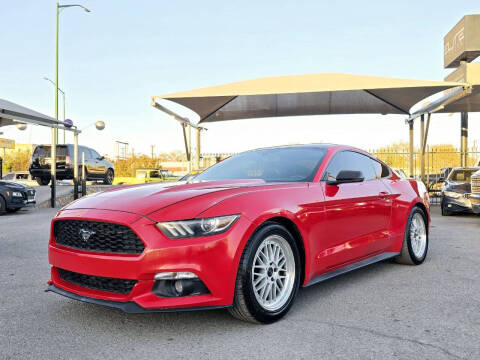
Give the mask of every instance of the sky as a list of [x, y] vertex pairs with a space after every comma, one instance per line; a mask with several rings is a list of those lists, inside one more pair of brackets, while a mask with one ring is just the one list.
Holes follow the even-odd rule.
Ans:
[[[92, 10], [89, 14], [78, 8], [66, 8], [60, 14], [60, 46], [59, 85], [66, 93], [66, 115], [80, 128], [86, 128], [80, 137], [80, 143], [93, 147], [103, 154], [113, 155], [115, 140], [128, 142], [135, 152], [150, 154], [152, 144], [156, 153], [184, 149], [183, 136], [179, 124], [151, 106], [151, 96], [265, 76], [331, 72], [441, 81], [451, 70], [443, 70], [443, 37], [464, 15], [480, 13], [479, 0], [453, 3], [442, 0], [402, 1], [269, 1], [208, 1], [180, 0], [174, 1], [74, 0]], [[291, 118], [240, 120], [208, 124], [202, 139], [203, 153], [237, 152], [258, 147], [296, 143], [328, 142], [346, 144], [369, 149], [408, 139], [408, 129], [401, 115], [329, 115]], [[47, 0], [0, 1], [2, 11], [0, 71], [0, 97], [52, 116], [54, 112], [54, 86], [43, 79], [44, 75], [54, 79], [55, 35], [55, 1]], [[433, 115], [429, 136], [430, 144], [447, 143], [460, 146], [459, 114]], [[50, 130], [30, 125], [23, 133], [14, 127], [3, 127], [1, 137], [14, 139], [19, 143], [50, 143]], [[469, 145], [480, 140], [480, 114], [471, 113]], [[99, 120], [106, 122], [106, 129], [101, 132], [89, 125]], [[72, 142], [72, 136], [67, 134], [67, 142]]]

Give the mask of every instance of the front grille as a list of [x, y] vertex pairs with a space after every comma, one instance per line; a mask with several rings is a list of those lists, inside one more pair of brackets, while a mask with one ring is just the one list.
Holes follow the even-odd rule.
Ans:
[[472, 178], [471, 185], [471, 192], [474, 194], [480, 194], [480, 178]]
[[110, 292], [125, 294], [129, 294], [137, 281], [133, 280], [114, 278], [103, 277], [81, 274], [58, 268], [57, 269], [58, 273], [61, 279], [68, 282], [78, 285], [82, 287], [103, 291]]
[[138, 254], [142, 253], [144, 249], [144, 244], [132, 230], [126, 226], [113, 223], [81, 220], [59, 220], [54, 223], [54, 234], [56, 243], [69, 247], [83, 250], [109, 253]]

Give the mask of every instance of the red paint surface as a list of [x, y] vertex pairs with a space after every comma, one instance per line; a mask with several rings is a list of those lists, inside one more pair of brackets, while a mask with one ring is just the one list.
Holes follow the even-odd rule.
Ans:
[[[428, 210], [428, 197], [414, 180], [403, 180], [392, 174], [389, 178], [335, 186], [320, 181], [326, 166], [336, 151], [352, 148], [341, 146], [334, 146], [330, 148], [313, 181], [309, 183], [265, 183], [259, 180], [217, 181], [173, 186], [156, 183], [118, 188], [76, 201], [60, 212], [51, 222], [61, 219], [79, 219], [114, 222], [128, 226], [145, 242], [145, 251], [139, 255], [104, 254], [77, 250], [57, 245], [52, 232], [49, 244], [49, 260], [52, 267], [51, 280], [55, 286], [80, 295], [114, 301], [134, 301], [141, 306], [150, 309], [201, 306], [228, 305], [232, 304], [237, 268], [244, 246], [255, 229], [269, 219], [282, 217], [289, 220], [298, 228], [305, 253], [304, 284], [318, 275], [384, 252], [400, 252], [408, 215], [413, 205], [422, 204]], [[176, 240], [167, 238], [155, 226], [155, 222], [217, 216], [240, 214], [238, 221], [225, 233], [213, 236]], [[212, 294], [179, 298], [161, 298], [152, 293], [154, 274], [163, 271], [190, 271], [196, 273], [209, 289]], [[56, 267], [84, 274], [138, 280], [130, 295], [121, 295], [84, 288], [61, 280], [57, 274]]]

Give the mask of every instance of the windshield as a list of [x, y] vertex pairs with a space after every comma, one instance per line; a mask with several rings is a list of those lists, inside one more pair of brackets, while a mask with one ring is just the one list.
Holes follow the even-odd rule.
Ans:
[[449, 180], [456, 182], [470, 182], [472, 174], [476, 172], [479, 169], [462, 169], [460, 170], [453, 170], [449, 176]]
[[210, 180], [243, 179], [262, 179], [267, 182], [308, 182], [313, 180], [318, 168], [326, 153], [324, 149], [302, 147], [304, 148], [281, 148], [263, 149], [246, 152], [229, 158], [211, 167], [195, 177], [195, 180], [205, 181]]

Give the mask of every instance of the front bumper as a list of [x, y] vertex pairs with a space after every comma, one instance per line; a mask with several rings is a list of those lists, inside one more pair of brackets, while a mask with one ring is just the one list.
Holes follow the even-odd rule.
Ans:
[[[74, 249], [56, 244], [52, 230], [49, 245], [49, 261], [52, 266], [49, 290], [76, 299], [116, 307], [128, 312], [163, 311], [170, 309], [174, 311], [189, 308], [223, 307], [232, 305], [236, 275], [239, 259], [238, 250], [250, 225], [249, 220], [241, 216], [231, 229], [225, 233], [207, 237], [172, 240], [163, 235], [156, 227], [154, 222], [147, 218], [135, 214], [93, 209], [91, 210], [68, 210], [60, 212], [53, 222], [59, 219], [76, 219], [119, 223], [130, 227], [145, 244], [145, 249], [140, 255], [126, 255], [92, 252]], [[179, 297], [161, 297], [153, 293], [155, 274], [161, 272], [182, 272], [185, 271], [195, 273], [211, 293], [207, 294]], [[59, 275], [57, 268], [88, 275], [124, 279], [137, 280], [130, 293], [124, 294], [97, 290], [80, 286], [62, 279]]]
[[453, 212], [471, 212], [472, 210], [472, 204], [469, 197], [463, 196], [459, 198], [455, 198], [449, 197], [444, 195], [442, 201], [442, 207], [443, 205], [446, 210]]
[[10, 209], [16, 209], [30, 206], [34, 206], [36, 203], [36, 191], [33, 189], [28, 189], [26, 190], [12, 190], [15, 191], [20, 192], [22, 193], [22, 197], [10, 196], [10, 197], [7, 201], [7, 207]]
[[45, 292], [53, 292], [71, 299], [103, 306], [115, 308], [119, 309], [127, 313], [138, 313], [161, 312], [193, 311], [198, 310], [206, 310], [221, 309], [226, 308], [231, 306], [215, 306], [193, 307], [184, 308], [162, 309], [147, 309], [140, 306], [136, 303], [132, 301], [121, 302], [119, 301], [113, 301], [105, 300], [82, 296], [59, 288], [52, 284], [49, 284], [45, 290]]
[[478, 214], [480, 214], [480, 194], [471, 194], [470, 199], [473, 213]]

